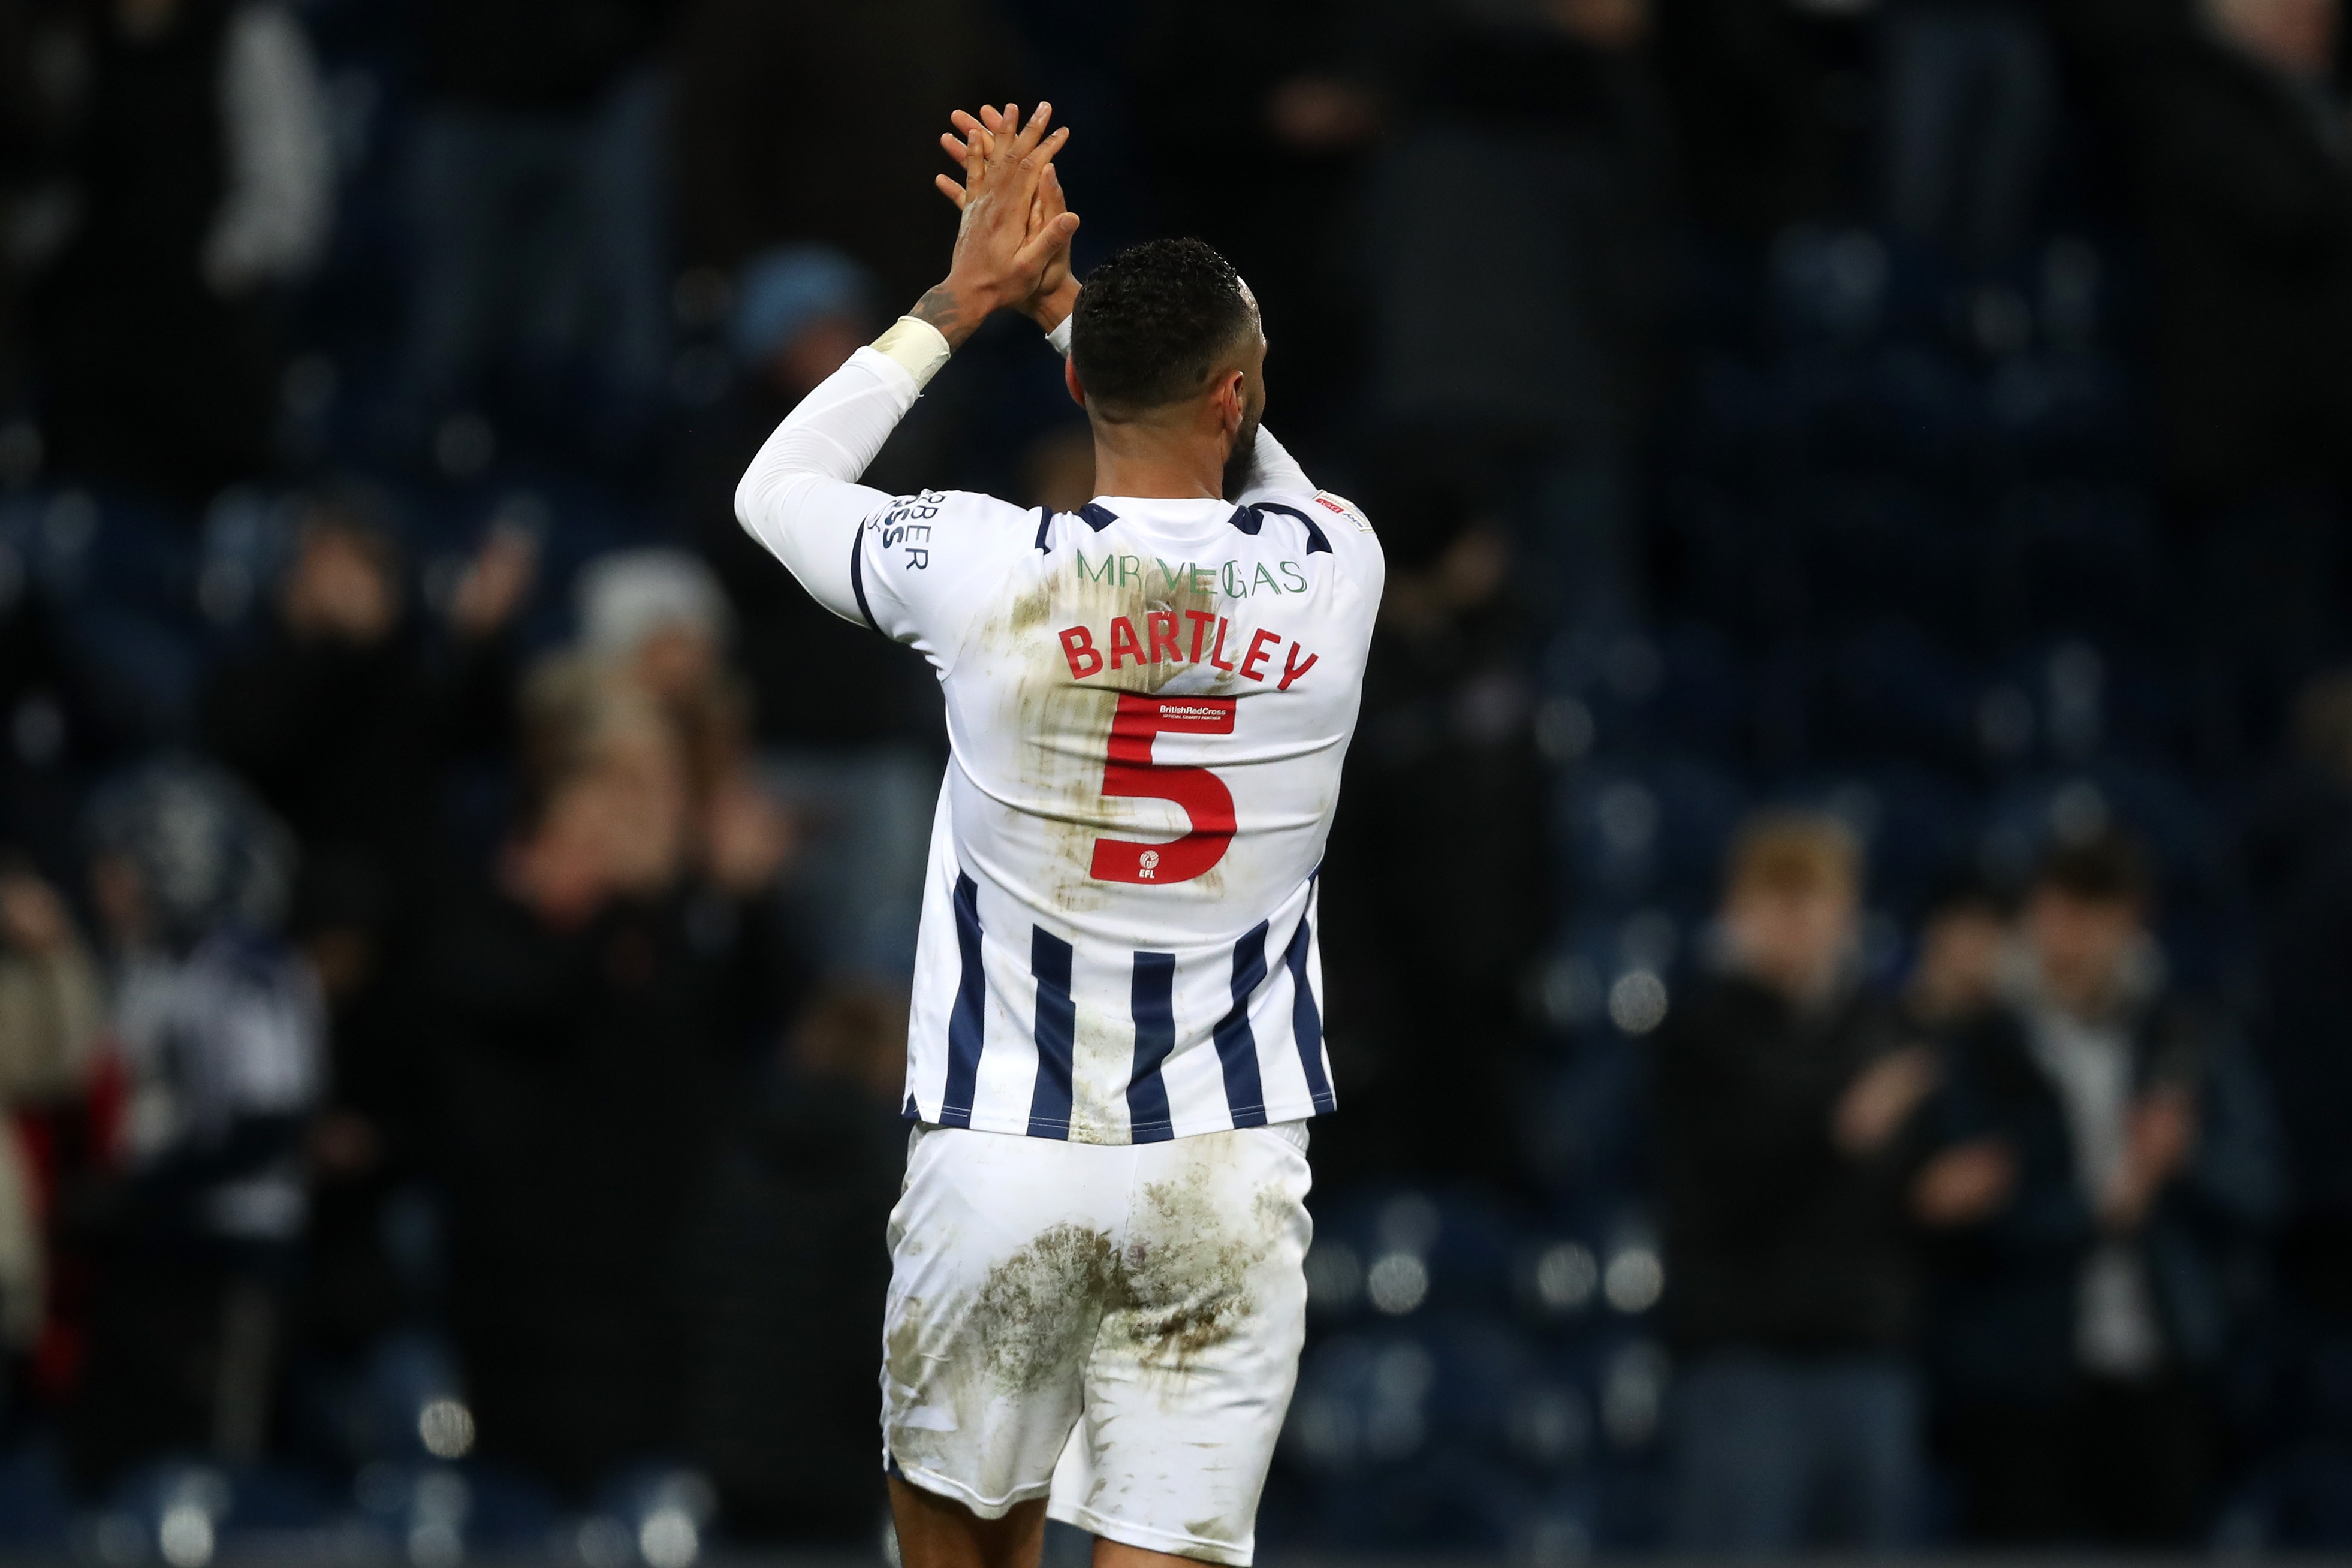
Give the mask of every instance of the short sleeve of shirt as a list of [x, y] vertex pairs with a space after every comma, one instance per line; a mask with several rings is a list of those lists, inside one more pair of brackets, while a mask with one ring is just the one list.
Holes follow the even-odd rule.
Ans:
[[930, 490], [895, 498], [864, 522], [857, 539], [852, 574], [860, 608], [875, 628], [895, 640], [914, 646], [943, 670], [975, 618], [987, 608], [1013, 563], [1033, 546], [1040, 514], [971, 492]]

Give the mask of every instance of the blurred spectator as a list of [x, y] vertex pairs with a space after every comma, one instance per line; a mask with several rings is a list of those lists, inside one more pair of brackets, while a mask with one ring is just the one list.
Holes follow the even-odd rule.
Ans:
[[1962, 1477], [1968, 1537], [1991, 1543], [2189, 1544], [2204, 1521], [2216, 1478], [2216, 1436], [2204, 1384], [2239, 1325], [2251, 1253], [2283, 1198], [2265, 1094], [2219, 1026], [2168, 992], [2147, 922], [2153, 890], [2144, 858], [2129, 840], [2111, 835], [2053, 848], [2033, 879], [2006, 1008], [1981, 1016], [1957, 1037], [1934, 1120], [1945, 1149], [1921, 1171], [1914, 1204], [1922, 1220], [1944, 1230], [1929, 1347], [1942, 1385], [1944, 1437]]
[[875, 324], [883, 319], [871, 277], [844, 252], [824, 245], [794, 245], [764, 251], [747, 263], [739, 276], [733, 312], [728, 325], [729, 344], [740, 367], [755, 384], [763, 382], [791, 405], [827, 377], [872, 336]]
[[86, 1091], [104, 1018], [99, 973], [59, 894], [24, 866], [0, 861], [0, 1343], [19, 1353], [33, 1347], [44, 1325], [47, 1302], [46, 1215], [40, 1195], [41, 1173], [17, 1129], [16, 1119]]
[[[927, 668], [885, 639], [824, 611], [744, 531], [734, 515], [734, 484], [784, 414], [880, 328], [879, 283], [839, 248], [798, 244], [761, 253], [742, 268], [735, 291], [728, 339], [740, 374], [727, 401], [697, 420], [681, 467], [679, 495], [698, 547], [718, 574], [733, 626], [737, 658], [753, 689], [764, 776], [792, 805], [807, 836], [787, 889], [798, 943], [831, 973], [901, 984], [910, 978], [928, 826], [937, 791], [940, 700]], [[879, 489], [909, 490], [939, 458], [921, 404], [864, 478]]]
[[166, 759], [115, 782], [91, 805], [92, 892], [108, 927], [113, 959], [112, 1031], [128, 1073], [121, 1190], [103, 1226], [87, 1380], [68, 1436], [75, 1469], [89, 1481], [161, 1451], [207, 1452], [238, 1462], [258, 1458], [269, 1435], [281, 1339], [281, 1308], [307, 1219], [301, 1132], [325, 1078], [320, 998], [311, 972], [276, 934], [293, 867], [289, 836], [238, 784], [208, 763]]
[[296, 905], [310, 924], [369, 944], [324, 965], [331, 984], [358, 983], [384, 960], [380, 947], [393, 934], [436, 848], [436, 799], [443, 763], [458, 751], [498, 752], [509, 742], [513, 657], [503, 637], [535, 574], [536, 546], [527, 536], [494, 531], [455, 589], [446, 646], [436, 646], [407, 603], [397, 547], [357, 497], [326, 495], [308, 506], [279, 591], [277, 619], [260, 647], [218, 669], [205, 702], [204, 734], [211, 751], [242, 776], [294, 831], [303, 853]]
[[650, 549], [612, 553], [591, 563], [581, 575], [579, 596], [583, 650], [615, 679], [655, 700], [682, 745], [686, 768], [688, 859], [714, 887], [733, 897], [751, 898], [768, 893], [793, 850], [792, 824], [754, 770], [748, 698], [725, 659], [729, 614], [719, 585], [707, 565], [682, 552]]
[[555, 413], [562, 427], [626, 438], [648, 417], [667, 371], [667, 88], [654, 62], [668, 0], [427, 0], [420, 24], [427, 98], [408, 146], [409, 214], [416, 247], [403, 365], [402, 416], [423, 426], [396, 432], [404, 440], [436, 430], [436, 455], [446, 468], [470, 472], [492, 450], [446, 423], [497, 389], [509, 393], [509, 409]]
[[2347, 162], [2346, 109], [2333, 84], [2337, 7], [2333, 0], [2200, 0], [2194, 5], [2145, 5], [2127, 0], [2067, 0], [2058, 10], [2088, 68], [2089, 85], [2126, 145], [2156, 258], [2166, 463], [2191, 500], [2209, 504], [2295, 483], [2344, 483], [2352, 449], [2352, 164]]
[[625, 1458], [676, 1448], [682, 1439], [688, 1342], [681, 1230], [753, 1030], [776, 1016], [781, 965], [766, 935], [768, 900], [698, 878], [692, 865], [698, 824], [687, 741], [657, 699], [610, 666], [573, 658], [535, 675], [526, 707], [526, 808], [491, 886], [457, 892], [436, 918], [420, 980], [431, 1023], [440, 1168], [447, 1194], [454, 1323], [484, 1456], [519, 1465], [578, 1493]]
[[[880, 280], [878, 293], [887, 309], [904, 309], [935, 282], [955, 231], [955, 211], [937, 195], [930, 180], [941, 165], [938, 140], [950, 108], [1031, 98], [1018, 77], [1009, 38], [985, 0], [874, 0], [849, 6], [818, 0], [690, 0], [678, 26], [676, 176], [682, 258], [729, 274], [771, 246], [814, 242], [837, 247]], [[808, 157], [805, 136], [811, 122], [856, 127], [820, 157]]]
[[[1513, 593], [1511, 544], [1497, 526], [1474, 519], [1448, 533], [1375, 505], [1374, 514], [1394, 520], [1383, 536], [1390, 567], [1358, 731], [1343, 785], [1349, 807], [1335, 826], [1325, 868], [1327, 960], [1335, 1070], [1349, 1086], [1349, 1114], [1318, 1131], [1318, 1169], [1331, 1179], [1402, 1172], [1509, 1183], [1517, 1176], [1516, 1151], [1494, 1131], [1496, 1109], [1511, 1103], [1514, 1053], [1527, 1028], [1517, 998], [1542, 927], [1541, 867], [1528, 850], [1540, 835], [1539, 776], [1528, 721], [1533, 698], [1516, 661], [1523, 656], [1523, 615]], [[1401, 921], [1380, 889], [1405, 887], [1439, 918]]]
[[[855, 745], [919, 733], [916, 676], [898, 648], [822, 610], [745, 532], [734, 516], [734, 484], [775, 426], [802, 397], [879, 331], [883, 317], [873, 277], [831, 247], [798, 246], [761, 253], [740, 274], [728, 335], [739, 378], [727, 402], [697, 419], [681, 469], [681, 495], [698, 547], [718, 573], [738, 635], [738, 656], [756, 694], [758, 734], [766, 744]], [[885, 451], [868, 481], [881, 488], [911, 483], [896, 451]], [[829, 672], [824, 681], [807, 678], [814, 667]]]
[[730, 1527], [740, 1536], [865, 1548], [885, 1504], [874, 1448], [874, 1335], [889, 1275], [883, 1238], [904, 1174], [907, 1126], [900, 1114], [906, 1073], [907, 999], [902, 993], [842, 988], [819, 998], [793, 1031], [787, 1059], [734, 1120], [689, 1241], [697, 1360], [690, 1391], [689, 1448], [718, 1482]]
[[[1158, 232], [1200, 236], [1215, 246], [1246, 277], [1266, 312], [1266, 327], [1279, 363], [1281, 421], [1289, 441], [1344, 438], [1340, 425], [1360, 417], [1360, 393], [1368, 363], [1361, 178], [1394, 121], [1390, 69], [1401, 53], [1384, 48], [1383, 24], [1397, 5], [1314, 0], [1150, 0], [1128, 7], [1132, 81], [1123, 119], [1135, 127], [1134, 155]], [[1101, 153], [1091, 120], [1077, 120], [1078, 106], [1064, 105], [1080, 158]], [[1079, 172], [1089, 230], [1097, 223], [1099, 175]], [[1186, 138], [1152, 134], [1152, 127], [1192, 124]], [[1240, 35], [1252, 39], [1247, 51], [1229, 47]]]
[[1917, 1528], [1922, 1419], [1918, 1384], [1907, 1356], [1915, 1281], [1901, 1212], [1906, 1125], [1934, 1080], [1934, 1064], [1923, 1048], [1903, 1045], [1891, 1005], [1858, 984], [1861, 853], [1851, 835], [1831, 818], [1774, 813], [1749, 821], [1731, 849], [1722, 917], [1727, 966], [1671, 1016], [1659, 1038], [1655, 1086], [1671, 1321], [1680, 1353], [1673, 1425], [1672, 1541], [1685, 1552], [1785, 1552], [1832, 1542], [1878, 1552], [1906, 1544]]
[[[1649, 67], [1645, 0], [1533, 0], [1496, 6], [1452, 1], [1400, 7], [1382, 46], [1398, 130], [1372, 169], [1367, 206], [1373, 286], [1371, 413], [1402, 431], [1388, 460], [1468, 483], [1513, 523], [1530, 587], [1528, 606], [1546, 631], [1565, 623], [1601, 637], [1621, 630], [1638, 605], [1640, 545], [1634, 537], [1630, 468], [1660, 383], [1672, 268], [1667, 234], [1673, 210], [1666, 113]], [[1466, 257], [1475, 257], [1475, 287], [1463, 288]]]
[[144, 488], [180, 502], [199, 502], [227, 483], [261, 474], [271, 464], [278, 374], [267, 287], [301, 275], [323, 249], [331, 216], [331, 156], [317, 71], [302, 30], [285, 8], [266, 0], [119, 0], [56, 12], [62, 25], [39, 46], [56, 62], [45, 79], [68, 100], [58, 117], [70, 127], [54, 222], [33, 226], [43, 255], [31, 311], [51, 464], [58, 472]]
[[1904, 1005], [1912, 1024], [1931, 1034], [1971, 1020], [1997, 1001], [2001, 961], [2010, 937], [2010, 916], [2000, 893], [1976, 877], [1964, 877], [1948, 883], [1933, 896], [1922, 920], [1916, 963]]
[[308, 504], [279, 591], [277, 619], [259, 647], [217, 669], [205, 702], [204, 733], [214, 753], [244, 778], [292, 828], [301, 851], [290, 916], [293, 931], [318, 974], [332, 1024], [330, 1104], [311, 1135], [316, 1207], [305, 1280], [312, 1348], [356, 1353], [366, 1335], [388, 1327], [407, 1305], [389, 1284], [383, 1252], [382, 1205], [404, 1167], [412, 1169], [421, 1087], [409, 983], [420, 921], [451, 860], [441, 804], [450, 763], [458, 756], [497, 754], [509, 747], [515, 673], [506, 634], [535, 574], [536, 543], [514, 531], [494, 531], [456, 584], [446, 637], [434, 635], [407, 602], [397, 549], [360, 495], [326, 493]]
[[2290, 1283], [2305, 1302], [2342, 1322], [2352, 1322], [2352, 1054], [2344, 1047], [2347, 1022], [2352, 1016], [2352, 675], [2338, 673], [2313, 684], [2301, 698], [2294, 753], [2263, 795], [2249, 829], [2246, 851], [2259, 922], [2268, 1017], [2261, 1037], [2281, 1112], [2296, 1208], [2282, 1259]]
[[2058, 83], [2054, 48], [2038, 0], [1893, 0], [1881, 21], [1889, 215], [1896, 230], [1939, 246], [1950, 256], [1978, 268], [1994, 265], [2012, 256], [2028, 237], [2058, 111]]

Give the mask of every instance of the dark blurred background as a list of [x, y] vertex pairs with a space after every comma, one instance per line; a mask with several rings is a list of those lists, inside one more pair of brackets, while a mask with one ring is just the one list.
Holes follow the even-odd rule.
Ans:
[[[242, 1547], [452, 1567], [469, 1553], [679, 1568], [714, 1549], [884, 1551], [874, 1375], [913, 930], [943, 742], [936, 691], [917, 658], [829, 618], [734, 526], [734, 479], [781, 413], [943, 273], [953, 216], [929, 184], [950, 108], [1053, 99], [1084, 266], [1145, 236], [1197, 233], [1231, 255], [1265, 306], [1275, 426], [1314, 474], [1377, 520], [1391, 576], [1324, 887], [1331, 1043], [1344, 1113], [1317, 1125], [1311, 1342], [1259, 1530], [1268, 1553], [1409, 1552], [1562, 1568], [1591, 1553], [2115, 1545], [2263, 1552], [2352, 1547], [2352, 684], [2344, 486], [2352, 462], [2352, 147], [2334, 0], [0, 0], [0, 1551], [194, 1567]], [[1087, 436], [1034, 328], [997, 321], [937, 381], [869, 476], [1073, 508], [1092, 493]]]

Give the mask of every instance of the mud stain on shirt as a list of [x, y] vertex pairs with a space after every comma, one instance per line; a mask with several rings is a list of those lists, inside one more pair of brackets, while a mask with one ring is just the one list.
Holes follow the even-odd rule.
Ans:
[[[1037, 563], [1044, 575], [976, 624], [963, 658], [979, 660], [1002, 694], [985, 721], [1022, 739], [1018, 798], [1005, 803], [1041, 823], [1049, 851], [1039, 892], [1054, 908], [1075, 914], [1103, 907], [1108, 890], [1090, 876], [1095, 841], [1101, 837], [1176, 837], [1185, 830], [1160, 803], [1107, 796], [1100, 791], [1119, 693], [1203, 695], [1233, 689], [1237, 678], [1205, 663], [1165, 658], [1082, 679], [1074, 676], [1058, 634], [1062, 627], [1087, 625], [1098, 635], [1118, 616], [1145, 627], [1151, 614], [1172, 615], [1180, 627], [1189, 627], [1186, 611], [1213, 612], [1215, 592], [1181, 573], [1172, 580], [1156, 567], [1118, 584], [1077, 574], [1069, 561], [1056, 556]], [[1213, 870], [1201, 886], [1194, 891], [1212, 899], [1223, 890], [1223, 879]]]

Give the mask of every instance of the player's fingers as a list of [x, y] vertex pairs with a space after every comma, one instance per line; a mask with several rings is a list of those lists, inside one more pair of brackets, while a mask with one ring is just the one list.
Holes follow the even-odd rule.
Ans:
[[1041, 100], [1021, 129], [1016, 138], [1015, 148], [1019, 155], [1025, 156], [1039, 147], [1045, 136], [1051, 121], [1052, 107], [1049, 101]]
[[1050, 167], [1051, 160], [1057, 155], [1068, 140], [1069, 134], [1067, 127], [1055, 131], [1028, 155], [1030, 161], [1039, 165]]
[[1078, 215], [1066, 212], [1058, 216], [1036, 234], [1029, 237], [1015, 252], [1015, 264], [1021, 269], [1042, 268], [1067, 245], [1080, 225]]
[[984, 166], [985, 150], [990, 139], [984, 126], [964, 115], [961, 127], [966, 133], [961, 159], [964, 174], [963, 183], [968, 190], [976, 188]]
[[942, 133], [940, 139], [940, 145], [951, 160], [961, 163], [966, 155], [967, 142], [951, 133]]
[[1036, 233], [1067, 209], [1055, 166], [1049, 163], [1043, 169], [1038, 183], [1028, 229], [1031, 234]]
[[965, 206], [967, 196], [966, 188], [945, 174], [937, 174], [935, 178], [935, 186], [961, 210]]

